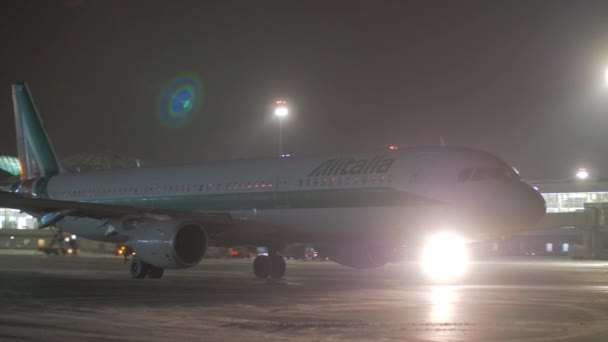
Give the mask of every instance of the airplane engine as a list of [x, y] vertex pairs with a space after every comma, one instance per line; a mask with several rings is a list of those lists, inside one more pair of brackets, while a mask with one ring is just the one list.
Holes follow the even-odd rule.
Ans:
[[386, 245], [366, 244], [354, 244], [343, 244], [321, 249], [321, 255], [327, 256], [333, 261], [342, 265], [358, 269], [373, 268], [380, 267], [395, 259], [394, 249]]
[[184, 268], [191, 267], [199, 263], [204, 256], [207, 248], [207, 236], [205, 231], [201, 225], [197, 223], [172, 220], [167, 220], [163, 221], [157, 221], [147, 222], [138, 226], [129, 240], [129, 245], [135, 250], [137, 257], [146, 263], [162, 268]]

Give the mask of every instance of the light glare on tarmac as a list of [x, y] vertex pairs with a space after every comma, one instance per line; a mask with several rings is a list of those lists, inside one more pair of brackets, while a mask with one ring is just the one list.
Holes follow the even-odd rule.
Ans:
[[128, 278], [127, 267], [119, 258], [59, 257], [0, 255], [0, 340], [89, 341], [117, 340], [126, 341], [210, 340], [257, 341], [359, 341], [380, 340], [443, 341], [605, 341], [608, 336], [608, 279], [606, 263], [563, 260], [507, 260], [472, 263], [466, 278], [456, 286], [430, 285], [419, 277], [416, 263], [391, 264], [383, 268], [364, 271], [349, 269], [330, 262], [289, 261], [286, 281], [268, 282], [255, 279], [251, 273], [251, 260], [205, 260], [195, 268], [169, 272], [160, 280], [136, 280]]

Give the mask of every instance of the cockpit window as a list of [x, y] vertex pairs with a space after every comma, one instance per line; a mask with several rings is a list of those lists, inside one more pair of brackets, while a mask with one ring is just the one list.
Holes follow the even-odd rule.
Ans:
[[458, 182], [474, 181], [491, 180], [518, 181], [521, 179], [517, 173], [511, 169], [505, 168], [496, 167], [494, 168], [468, 168], [462, 169], [459, 173], [457, 177]]
[[491, 180], [518, 180], [519, 176], [513, 171], [509, 169], [499, 168], [476, 168], [471, 178], [472, 181]]

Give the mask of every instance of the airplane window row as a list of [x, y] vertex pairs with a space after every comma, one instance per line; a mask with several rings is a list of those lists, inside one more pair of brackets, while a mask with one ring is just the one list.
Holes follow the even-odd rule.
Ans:
[[256, 181], [254, 182], [232, 182], [223, 184], [219, 183], [195, 184], [168, 185], [162, 186], [158, 185], [154, 186], [146, 186], [141, 189], [138, 187], [126, 187], [99, 189], [74, 190], [55, 193], [54, 197], [66, 198], [71, 197], [91, 197], [96, 196], [135, 195], [172, 194], [216, 192], [223, 191], [237, 191], [242, 190], [246, 191], [259, 190], [269, 190], [273, 188], [273, 183], [264, 181]]
[[473, 181], [492, 180], [502, 180], [506, 181], [519, 180], [519, 176], [511, 169], [499, 168], [467, 168], [462, 170], [459, 174], [457, 178], [458, 182], [464, 182], [469, 180]]
[[300, 188], [304, 187], [331, 186], [352, 185], [381, 184], [388, 184], [392, 183], [392, 175], [384, 176], [379, 176], [373, 175], [371, 176], [357, 176], [335, 177], [317, 177], [302, 179], [299, 180], [298, 185]]

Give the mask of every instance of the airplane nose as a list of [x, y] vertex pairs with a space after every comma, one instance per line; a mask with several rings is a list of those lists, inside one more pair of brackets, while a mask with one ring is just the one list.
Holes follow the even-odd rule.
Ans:
[[487, 219], [501, 229], [505, 229], [517, 231], [533, 229], [545, 214], [546, 209], [544, 199], [539, 192], [529, 185], [523, 182], [502, 184], [502, 186], [494, 192], [494, 196], [489, 200], [485, 201], [482, 205], [485, 209]]
[[546, 204], [544, 199], [540, 193], [535, 189], [531, 186], [525, 183], [522, 183], [524, 194], [521, 202], [523, 215], [522, 216], [522, 223], [528, 228], [532, 228], [536, 224], [542, 219], [546, 212]]

